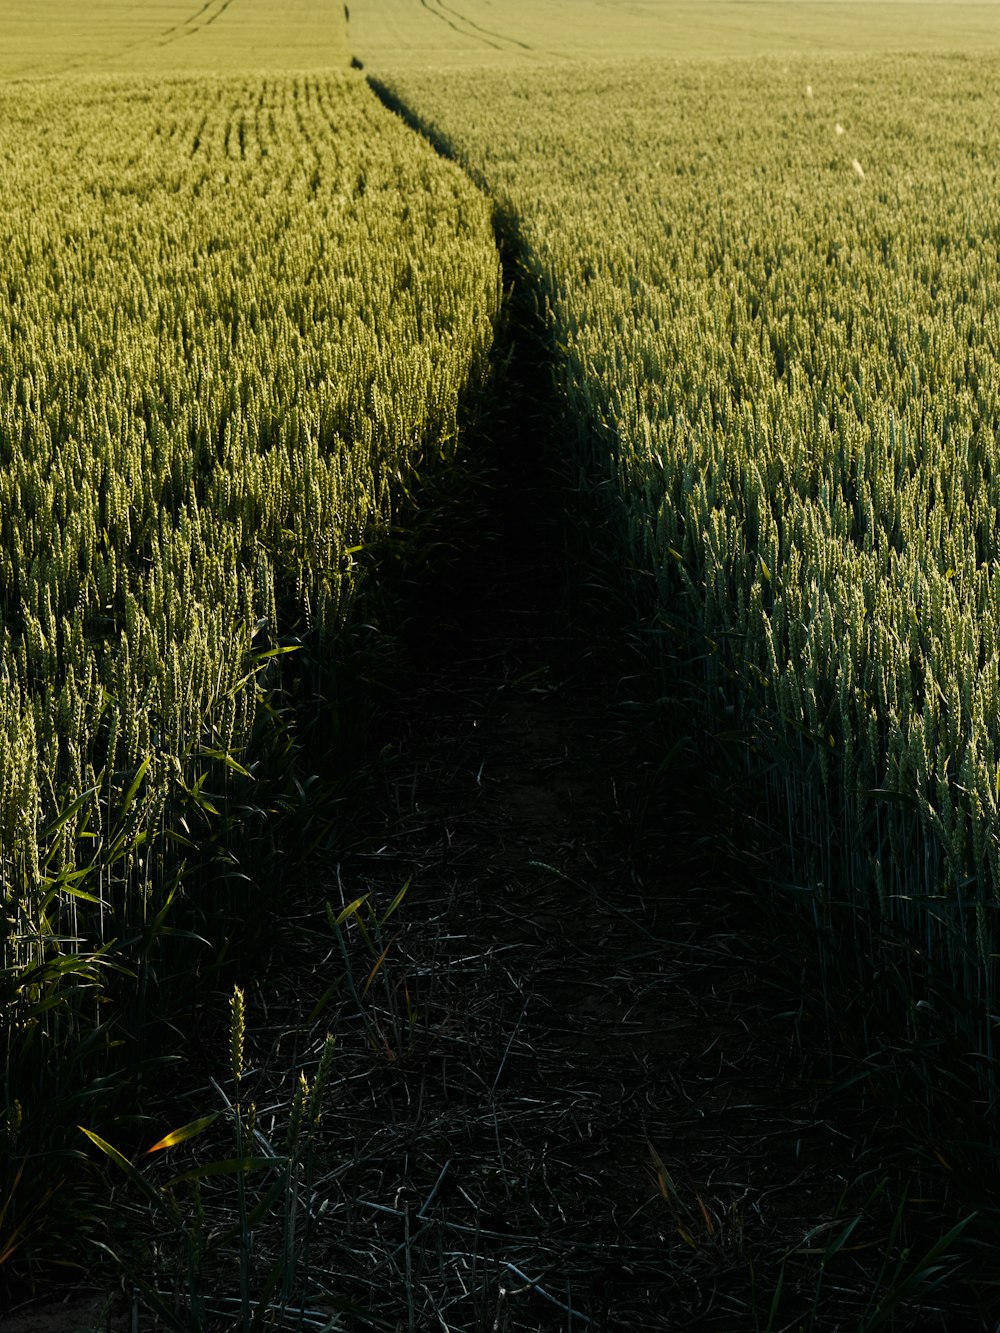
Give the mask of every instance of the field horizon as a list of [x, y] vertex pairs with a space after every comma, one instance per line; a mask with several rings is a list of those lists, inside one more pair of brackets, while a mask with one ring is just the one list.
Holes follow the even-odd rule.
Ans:
[[0, 79], [26, 79], [73, 74], [141, 74], [245, 72], [305, 72], [346, 67], [353, 57], [381, 68], [543, 65], [604, 60], [629, 62], [635, 59], [723, 59], [738, 56], [858, 56], [881, 52], [982, 54], [1000, 50], [1000, 0], [678, 0], [520, 0], [499, 10], [488, 0], [420, 4], [410, 0], [358, 0], [352, 5], [333, 0], [207, 0], [167, 0], [145, 5], [129, 0], [11, 0], [4, 18], [5, 39], [0, 51]]

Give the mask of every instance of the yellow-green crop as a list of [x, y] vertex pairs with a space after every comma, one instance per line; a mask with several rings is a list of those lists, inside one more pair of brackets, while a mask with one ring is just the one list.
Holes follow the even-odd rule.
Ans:
[[[0, 210], [0, 591], [3, 724], [0, 728], [0, 855], [8, 901], [20, 904], [72, 855], [77, 828], [102, 829], [144, 760], [152, 819], [175, 782], [191, 783], [183, 757], [199, 749], [241, 754], [254, 709], [254, 692], [244, 687], [253, 652], [280, 632], [275, 594], [323, 636], [339, 626], [353, 591], [354, 550], [389, 514], [394, 487], [418, 456], [451, 448], [459, 394], [486, 354], [497, 297], [497, 274], [485, 206], [465, 180], [381, 109], [359, 80], [329, 76], [162, 83], [60, 83], [0, 91], [4, 203]], [[87, 803], [51, 836], [45, 832], [84, 791]]]
[[352, 54], [381, 76], [406, 70], [448, 71], [474, 67], [521, 69], [609, 62], [632, 64], [641, 59], [712, 60], [736, 57], [840, 54], [854, 58], [878, 52], [1000, 51], [1000, 17], [996, 4], [962, 0], [505, 0], [501, 6], [490, 0], [351, 0], [346, 38]]
[[6, 0], [3, 17], [3, 40], [0, 44], [0, 78], [38, 78], [58, 75], [204, 73], [257, 71], [270, 74], [346, 67], [349, 63], [346, 41], [345, 6], [338, 0], [161, 0], [157, 3], [138, 3], [134, 0]]
[[162, 79], [87, 78], [0, 84], [0, 932], [0, 1015], [5, 1045], [0, 1070], [7, 1105], [24, 1107], [0, 1122], [0, 1155], [16, 1175], [23, 1132], [51, 1146], [40, 1107], [45, 1079], [94, 1078], [100, 1067], [77, 1070], [73, 1049], [113, 1013], [101, 1003], [103, 971], [147, 953], [187, 864], [201, 866], [201, 887], [246, 874], [238, 844], [212, 869], [202, 846], [230, 778], [253, 805], [251, 775], [262, 756], [251, 745], [270, 655], [289, 633], [332, 655], [358, 586], [357, 550], [385, 529], [414, 470], [453, 454], [460, 396], [484, 373], [499, 296], [498, 264], [487, 204], [466, 179], [382, 108], [357, 74], [345, 73]]

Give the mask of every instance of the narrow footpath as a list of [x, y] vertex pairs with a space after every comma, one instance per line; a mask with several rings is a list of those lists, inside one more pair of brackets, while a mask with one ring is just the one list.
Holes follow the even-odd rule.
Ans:
[[[324, 1123], [338, 1162], [326, 1267], [342, 1275], [342, 1293], [395, 1330], [620, 1330], [860, 1329], [872, 1309], [895, 1206], [866, 1207], [882, 1169], [866, 1157], [872, 1126], [850, 1101], [830, 1108], [828, 1071], [803, 1006], [789, 1000], [779, 940], [764, 941], [754, 902], [764, 879], [738, 818], [696, 742], [671, 750], [688, 722], [682, 700], [655, 699], [608, 583], [607, 535], [558, 474], [560, 426], [551, 416], [551, 377], [529, 332], [515, 338], [502, 402], [476, 447], [483, 475], [446, 520], [434, 565], [409, 585], [398, 694], [390, 708], [377, 831], [366, 846], [326, 869], [322, 893], [337, 909], [365, 893], [383, 911], [404, 884], [410, 887], [379, 941], [389, 949], [363, 1004], [367, 1045], [349, 1003], [340, 1009], [339, 1082]], [[330, 940], [310, 971], [302, 968], [303, 923], [289, 922], [289, 954], [298, 960], [282, 993], [302, 995], [300, 1011], [277, 1024], [287, 1034], [329, 984], [339, 960]], [[892, 1327], [956, 1327], [928, 1306]], [[358, 992], [377, 957], [354, 930]], [[823, 1255], [856, 1217], [848, 1248], [821, 1273]]]

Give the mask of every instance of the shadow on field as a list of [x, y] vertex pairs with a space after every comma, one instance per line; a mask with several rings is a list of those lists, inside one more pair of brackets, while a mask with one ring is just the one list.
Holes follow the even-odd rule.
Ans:
[[[467, 435], [463, 468], [442, 484], [395, 581], [394, 667], [379, 682], [381, 760], [355, 848], [346, 854], [340, 829], [306, 899], [277, 924], [258, 1062], [274, 1075], [309, 1058], [326, 1027], [338, 1034], [337, 1079], [325, 1114], [327, 1223], [313, 1257], [325, 1286], [366, 1316], [345, 1327], [472, 1330], [607, 1329], [953, 1328], [964, 1299], [959, 1284], [921, 1302], [908, 1247], [925, 1248], [947, 1229], [937, 1188], [914, 1187], [908, 1203], [879, 1151], [885, 1134], [851, 1096], [830, 1097], [830, 1072], [804, 1006], [790, 1000], [787, 982], [797, 978], [794, 938], [764, 937], [757, 899], [765, 870], [708, 742], [683, 739], [692, 718], [637, 651], [608, 532], [588, 500], [572, 489], [546, 342], [533, 316], [532, 294], [513, 285], [491, 398]], [[504, 237], [508, 277], [524, 272]]]

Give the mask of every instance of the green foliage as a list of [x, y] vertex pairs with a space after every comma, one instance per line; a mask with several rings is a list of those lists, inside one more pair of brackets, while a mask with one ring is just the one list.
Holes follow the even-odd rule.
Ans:
[[[236, 988], [232, 996], [230, 1031], [232, 1098], [216, 1085], [225, 1106], [167, 1134], [147, 1150], [146, 1157], [192, 1144], [224, 1117], [230, 1124], [234, 1147], [233, 1156], [198, 1162], [159, 1181], [155, 1169], [142, 1170], [93, 1130], [81, 1127], [81, 1131], [125, 1177], [133, 1231], [145, 1240], [137, 1256], [114, 1236], [97, 1244], [113, 1258], [163, 1326], [181, 1333], [194, 1333], [218, 1326], [219, 1318], [241, 1333], [334, 1326], [329, 1310], [318, 1317], [310, 1287], [310, 1250], [321, 1208], [314, 1186], [316, 1139], [333, 1063], [334, 1039], [325, 1038], [312, 1082], [300, 1072], [291, 1101], [283, 1144], [276, 1147], [259, 1128], [256, 1107], [242, 1098], [246, 1017], [243, 992]], [[228, 1181], [234, 1185], [233, 1198], [223, 1194]]]
[[368, 894], [359, 897], [336, 912], [328, 901], [326, 909], [328, 922], [336, 940], [344, 971], [320, 998], [310, 1018], [314, 1021], [332, 997], [343, 989], [361, 1020], [370, 1046], [392, 1063], [404, 1057], [412, 1046], [416, 1016], [404, 975], [392, 981], [387, 963], [394, 940], [386, 938], [385, 928], [407, 895], [411, 884], [408, 879], [383, 913], [378, 914]]

